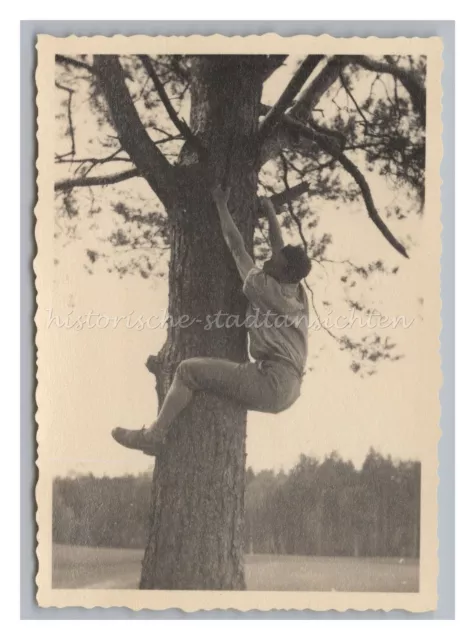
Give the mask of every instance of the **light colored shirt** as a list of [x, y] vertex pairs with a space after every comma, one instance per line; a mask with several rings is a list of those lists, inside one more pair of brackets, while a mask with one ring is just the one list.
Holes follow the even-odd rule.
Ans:
[[305, 366], [308, 350], [308, 332], [309, 310], [308, 300], [303, 284], [281, 283], [257, 267], [253, 267], [248, 273], [243, 285], [243, 292], [250, 302], [246, 316], [246, 325], [249, 337], [249, 354], [256, 360], [274, 359], [287, 361], [291, 364], [302, 374]]

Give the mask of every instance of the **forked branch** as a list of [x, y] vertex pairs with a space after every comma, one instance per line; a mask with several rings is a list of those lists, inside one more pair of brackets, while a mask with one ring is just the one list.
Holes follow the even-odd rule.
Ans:
[[304, 60], [277, 101], [264, 118], [259, 127], [259, 136], [260, 140], [264, 140], [269, 134], [278, 122], [299, 92], [314, 69], [323, 57], [323, 55], [309, 55]]
[[[339, 153], [344, 146], [346, 140], [344, 135], [339, 132], [320, 126], [315, 123], [310, 127], [305, 124], [300, 120], [285, 113], [281, 118], [279, 124], [276, 128], [275, 133], [262, 144], [260, 151], [260, 160], [261, 166], [270, 159], [278, 156], [283, 147], [294, 148], [302, 144], [302, 140], [307, 141], [310, 147], [314, 142], [323, 148], [324, 143], [330, 146], [335, 146], [335, 153]], [[260, 109], [261, 114], [267, 113], [271, 110], [269, 106], [261, 104]]]
[[185, 120], [180, 119], [171, 102], [163, 85], [154, 68], [151, 60], [148, 55], [138, 55], [147, 72], [152, 80], [154, 86], [171, 120], [175, 126], [192, 148], [196, 150], [200, 157], [203, 158], [205, 154], [205, 149], [201, 143], [192, 132]]
[[170, 187], [173, 180], [173, 168], [149, 136], [138, 114], [126, 85], [123, 70], [117, 55], [95, 55], [94, 64], [101, 88], [105, 97], [122, 147], [126, 152], [142, 176], [146, 178], [154, 192], [161, 197], [164, 191]]

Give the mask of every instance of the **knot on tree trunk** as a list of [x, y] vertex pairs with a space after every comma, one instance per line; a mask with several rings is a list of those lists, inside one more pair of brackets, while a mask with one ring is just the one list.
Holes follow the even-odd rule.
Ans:
[[147, 359], [145, 365], [148, 370], [155, 378], [156, 383], [155, 386], [157, 393], [159, 402], [159, 406], [165, 397], [172, 380], [174, 372], [178, 363], [173, 363], [166, 361], [163, 353], [159, 353], [158, 355], [150, 355]]
[[145, 365], [149, 372], [156, 376], [157, 376], [161, 368], [162, 358], [158, 355], [150, 355], [147, 359]]
[[149, 372], [153, 374], [158, 380], [163, 380], [163, 378], [172, 374], [175, 370], [179, 363], [179, 361], [173, 362], [169, 361], [165, 361], [164, 355], [159, 353], [158, 355], [150, 355], [147, 359], [145, 365]]

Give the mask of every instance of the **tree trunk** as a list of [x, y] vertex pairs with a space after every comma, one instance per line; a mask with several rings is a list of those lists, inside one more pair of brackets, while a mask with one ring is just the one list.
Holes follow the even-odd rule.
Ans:
[[[208, 166], [194, 164], [186, 149], [181, 158], [180, 174], [169, 205], [171, 254], [169, 269], [169, 324], [167, 340], [157, 357], [149, 366], [156, 375], [158, 399], [162, 402], [179, 361], [192, 356], [213, 356], [245, 361], [247, 357], [245, 328], [209, 328], [206, 321], [219, 313], [243, 317], [246, 305], [238, 273], [221, 234], [218, 215], [211, 198], [210, 187], [221, 180], [230, 165], [231, 212], [251, 252], [256, 205], [257, 168], [255, 143], [261, 88], [259, 67], [247, 56], [201, 56], [196, 58], [192, 87], [191, 128], [209, 150]], [[149, 537], [144, 557], [140, 587], [144, 589], [245, 589], [243, 563], [243, 509], [245, 478], [245, 448], [246, 412], [241, 406], [211, 394], [198, 393], [170, 430], [166, 446], [157, 458], [153, 478]]]

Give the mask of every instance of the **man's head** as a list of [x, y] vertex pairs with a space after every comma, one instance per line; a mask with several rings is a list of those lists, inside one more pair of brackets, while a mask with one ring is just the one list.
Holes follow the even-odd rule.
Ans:
[[263, 271], [278, 281], [284, 283], [297, 283], [308, 275], [311, 269], [311, 262], [302, 246], [287, 245], [263, 264]]

